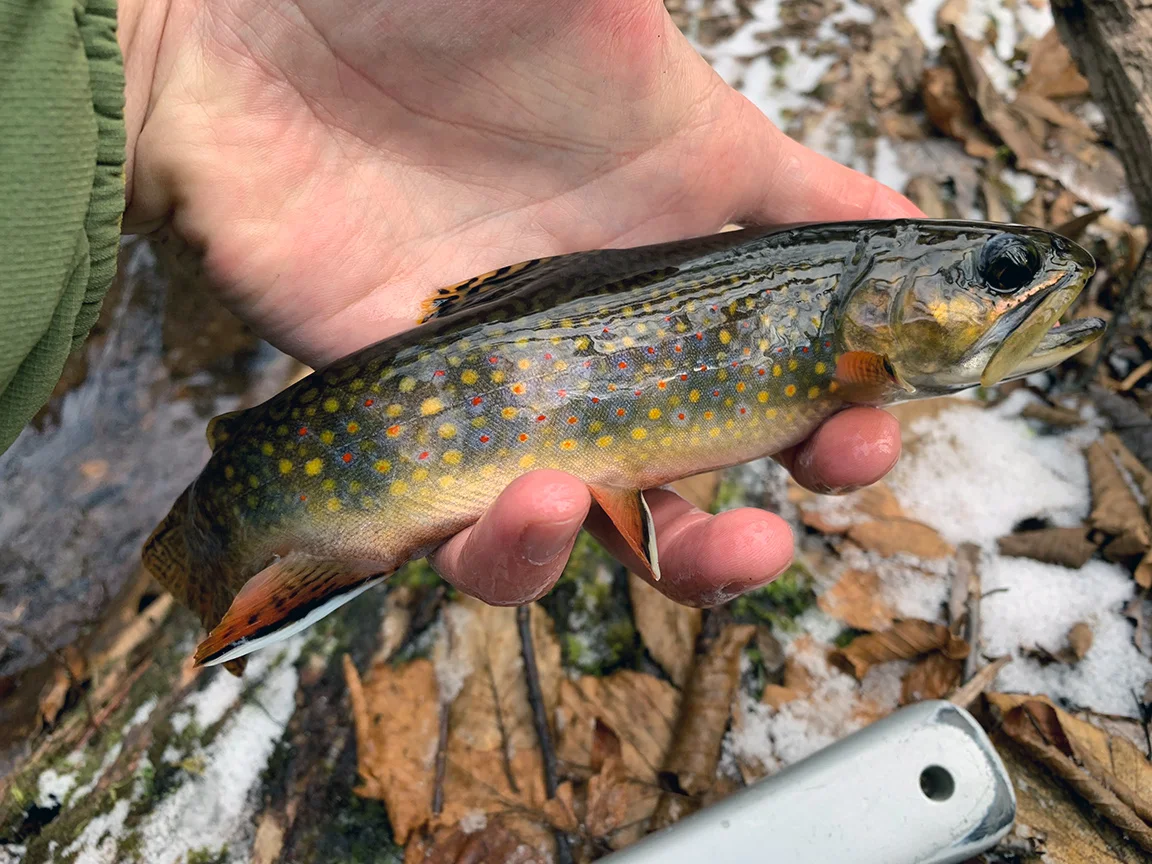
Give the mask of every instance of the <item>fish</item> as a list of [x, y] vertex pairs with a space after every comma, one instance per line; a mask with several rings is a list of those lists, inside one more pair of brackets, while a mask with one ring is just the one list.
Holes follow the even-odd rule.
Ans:
[[210, 459], [143, 546], [144, 565], [177, 600], [198, 613], [208, 634], [195, 653], [196, 665], [223, 665], [239, 675], [249, 653], [301, 631], [476, 521], [513, 479], [539, 468], [559, 468], [582, 480], [653, 580], [660, 579], [658, 541], [643, 492], [685, 477], [761, 459], [802, 441], [835, 412], [852, 405], [880, 406], [997, 384], [1051, 368], [1098, 339], [1105, 323], [1092, 317], [1059, 323], [1096, 268], [1091, 254], [1065, 237], [1033, 227], [958, 220], [900, 219], [747, 228], [641, 247], [577, 252], [512, 264], [433, 292], [413, 326], [317, 370], [260, 405], [216, 417], [207, 425]]

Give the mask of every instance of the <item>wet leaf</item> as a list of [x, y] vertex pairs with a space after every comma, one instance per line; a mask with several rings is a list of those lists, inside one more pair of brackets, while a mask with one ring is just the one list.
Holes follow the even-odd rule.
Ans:
[[911, 520], [878, 520], [852, 525], [846, 535], [864, 549], [888, 557], [905, 554], [920, 558], [933, 559], [952, 557], [956, 549], [948, 543], [930, 526]]
[[953, 636], [946, 626], [918, 619], [900, 619], [891, 628], [883, 632], [865, 634], [857, 637], [846, 647], [833, 652], [830, 659], [834, 664], [862, 679], [869, 669], [876, 664], [901, 659], [912, 659], [933, 651], [940, 651], [946, 658], [957, 660], [965, 658], [969, 650], [968, 644], [962, 639]]
[[678, 687], [683, 687], [692, 667], [697, 636], [700, 630], [702, 610], [675, 602], [634, 574], [629, 573], [629, 590], [634, 620], [647, 650]]
[[1099, 547], [1089, 539], [1089, 529], [1081, 527], [1054, 527], [1008, 535], [998, 539], [997, 544], [1001, 555], [1016, 557], [1025, 557], [1074, 569], [1080, 568], [1090, 560]]
[[924, 656], [913, 665], [904, 676], [902, 683], [901, 704], [908, 704], [919, 701], [941, 699], [955, 689], [961, 682], [964, 664], [963, 660], [950, 658], [937, 650]]
[[896, 612], [882, 597], [879, 579], [875, 572], [847, 569], [832, 587], [819, 596], [817, 603], [820, 609], [830, 616], [856, 629], [872, 631], [882, 630], [892, 625]]
[[366, 682], [362, 682], [350, 658], [344, 655], [344, 671], [348, 686], [357, 740], [357, 769], [363, 781], [356, 790], [358, 795], [384, 800], [397, 843], [404, 844], [412, 832], [427, 823], [431, 816], [434, 776], [434, 762], [438, 738], [439, 714], [438, 688], [433, 663], [423, 658], [395, 667], [382, 662], [373, 667]]

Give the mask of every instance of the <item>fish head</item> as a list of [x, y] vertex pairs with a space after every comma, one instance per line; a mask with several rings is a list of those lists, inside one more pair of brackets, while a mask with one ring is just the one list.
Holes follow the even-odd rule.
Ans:
[[883, 401], [948, 394], [979, 385], [989, 386], [1056, 366], [1098, 338], [1106, 325], [1098, 319], [1083, 318], [1061, 326], [1058, 321], [1084, 288], [1096, 267], [1090, 253], [1059, 234], [1026, 226], [939, 220], [899, 220], [864, 235], [858, 245], [851, 279], [845, 287], [836, 321], [841, 352], [864, 352], [882, 358], [892, 384]]

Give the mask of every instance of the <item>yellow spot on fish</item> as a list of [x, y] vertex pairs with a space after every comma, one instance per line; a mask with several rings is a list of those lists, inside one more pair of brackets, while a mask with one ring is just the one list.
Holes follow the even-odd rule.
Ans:
[[657, 420], [661, 417], [661, 413], [660, 409], [656, 408], [652, 408], [648, 413], [649, 419], [653, 420]]
[[635, 346], [635, 340], [628, 336], [626, 336], [621, 340], [624, 347], [630, 348]]
[[719, 338], [721, 343], [727, 345], [731, 340], [731, 334], [725, 330], [721, 330], [719, 333]]
[[462, 383], [469, 385], [475, 384], [478, 378], [477, 374], [474, 370], [466, 369], [460, 375]]
[[695, 403], [699, 401], [700, 395], [699, 390], [694, 389], [689, 392], [689, 398], [690, 402]]
[[257, 497], [253, 495], [249, 495], [246, 499], [246, 502], [249, 508], [254, 508], [258, 505], [258, 501]]
[[590, 341], [587, 336], [581, 336], [574, 340], [574, 346], [579, 350], [585, 350], [589, 347]]
[[509, 406], [502, 409], [501, 413], [504, 418], [510, 420], [515, 418], [518, 412], [517, 408]]
[[362, 488], [361, 482], [356, 480], [352, 480], [349, 484], [348, 488], [350, 492], [354, 494], [360, 492]]
[[522, 370], [527, 370], [532, 366], [531, 361], [527, 358], [521, 358], [517, 363], [518, 368]]
[[566, 439], [561, 441], [559, 445], [561, 449], [568, 451], [575, 449], [577, 442], [573, 439]]
[[722, 381], [720, 382], [727, 380], [728, 375], [726, 370], [721, 369], [717, 373], [717, 380]]
[[225, 467], [224, 472], [226, 479], [232, 480], [235, 474], [235, 470], [234, 467], [229, 465]]
[[315, 400], [319, 394], [318, 388], [311, 388], [302, 393], [299, 401], [303, 404], [307, 404]]
[[491, 373], [490, 378], [492, 382], [498, 384], [502, 383], [505, 379], [505, 374], [502, 370], [498, 370]]
[[835, 393], [839, 388], [839, 383], [835, 381], [831, 381], [829, 384], [829, 393]]
[[670, 437], [665, 437], [661, 439], [660, 444], [665, 447], [671, 446], [674, 440]]
[[599, 437], [596, 442], [598, 446], [602, 448], [606, 448], [611, 445], [613, 440], [612, 436], [607, 435]]
[[532, 454], [524, 454], [519, 461], [519, 466], [522, 468], [529, 468], [535, 463], [536, 457]]
[[401, 415], [403, 411], [403, 406], [397, 403], [393, 403], [388, 406], [386, 410], [387, 417], [397, 417]]
[[798, 362], [795, 358], [791, 358], [788, 362], [788, 367], [789, 371], [795, 371], [798, 367]]
[[316, 476], [321, 473], [323, 464], [321, 459], [315, 458], [305, 463], [305, 471], [308, 476]]
[[774, 377], [780, 377], [782, 374], [782, 367], [778, 364], [774, 364], [772, 368], [772, 373]]
[[568, 368], [568, 364], [565, 361], [559, 360], [554, 363], [554, 370], [558, 372], [563, 372]]
[[729, 419], [725, 421], [725, 429], [731, 429], [734, 427], [735, 423], [733, 419]]
[[340, 406], [338, 400], [333, 397], [329, 397], [323, 401], [323, 409], [328, 413], [334, 413], [338, 411]]
[[321, 442], [327, 445], [331, 445], [334, 441], [334, 433], [329, 430], [324, 430], [320, 435]]
[[769, 395], [767, 391], [761, 390], [757, 395], [758, 402], [765, 403], [769, 400]]
[[264, 455], [269, 456], [274, 453], [274, 446], [269, 442], [264, 442], [261, 446], [261, 450]]
[[456, 436], [457, 430], [453, 424], [447, 423], [440, 425], [438, 433], [442, 439], [449, 440]]
[[335, 480], [332, 478], [327, 478], [323, 480], [321, 486], [326, 491], [331, 491], [335, 489]]
[[589, 432], [594, 433], [599, 432], [603, 427], [603, 423], [600, 421], [594, 421], [589, 424]]
[[293, 463], [287, 459], [281, 459], [279, 462], [279, 470], [282, 475], [288, 475], [293, 469]]
[[428, 478], [428, 470], [424, 468], [418, 468], [413, 471], [411, 476], [414, 481], [420, 482]]
[[819, 387], [815, 386], [811, 386], [808, 391], [808, 397], [810, 400], [818, 397], [820, 392]]
[[744, 392], [746, 388], [745, 382], [738, 382], [735, 386], [736, 392], [740, 393]]
[[376, 471], [382, 474], [389, 472], [392, 466], [389, 460], [380, 459], [373, 464]]
[[407, 393], [412, 391], [415, 387], [416, 383], [415, 379], [407, 375], [406, 377], [402, 378], [398, 385], [400, 392]]
[[350, 382], [348, 386], [350, 391], [356, 392], [362, 389], [365, 385], [362, 379], [357, 378]]
[[260, 484], [259, 478], [254, 475], [250, 475], [248, 479], [249, 485], [253, 488], [259, 488]]
[[356, 434], [360, 428], [357, 422], [353, 421], [353, 422], [348, 423], [346, 429], [349, 434]]
[[632, 430], [631, 435], [633, 439], [638, 440], [642, 440], [647, 437], [647, 431], [642, 427], [637, 427]]
[[496, 467], [492, 465], [483, 465], [480, 470], [481, 476], [486, 479], [491, 479], [496, 473]]
[[474, 428], [480, 429], [484, 427], [487, 423], [487, 417], [479, 416], [472, 419], [471, 424]]
[[561, 319], [560, 325], [562, 328], [569, 329], [574, 327], [574, 322], [570, 319]]
[[450, 465], [456, 465], [460, 463], [462, 456], [461, 450], [448, 450], [443, 454], [442, 459], [444, 462]]
[[438, 482], [441, 487], [442, 488], [446, 489], [452, 486], [455, 482], [455, 478], [451, 476], [447, 475], [440, 478]]
[[427, 416], [433, 415], [440, 412], [444, 406], [440, 399], [434, 397], [423, 400], [421, 407], [421, 411], [422, 415]]
[[797, 388], [794, 384], [789, 384], [784, 391], [786, 396], [790, 398], [795, 396]]
[[331, 512], [338, 512], [341, 508], [341, 504], [339, 500], [333, 497], [328, 499], [326, 502], [326, 509]]
[[823, 361], [819, 361], [814, 365], [814, 370], [816, 374], [824, 374], [827, 368], [825, 363]]
[[777, 409], [773, 408], [768, 408], [765, 413], [765, 417], [768, 419], [774, 419], [778, 413]]

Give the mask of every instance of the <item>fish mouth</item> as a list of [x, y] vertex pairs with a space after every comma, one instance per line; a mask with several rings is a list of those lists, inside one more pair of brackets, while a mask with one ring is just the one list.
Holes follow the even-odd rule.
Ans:
[[1105, 326], [1103, 320], [1092, 318], [1079, 319], [1063, 326], [1058, 322], [1083, 290], [1091, 271], [1066, 272], [1050, 290], [1006, 313], [989, 334], [991, 344], [995, 346], [980, 375], [980, 384], [986, 387], [1051, 367], [1081, 350], [1100, 336]]

